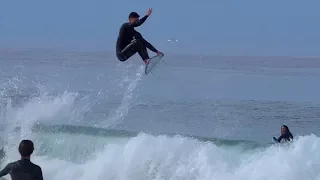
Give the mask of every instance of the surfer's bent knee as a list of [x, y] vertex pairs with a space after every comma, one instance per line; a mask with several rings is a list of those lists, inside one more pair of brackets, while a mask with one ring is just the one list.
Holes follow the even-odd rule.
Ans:
[[117, 54], [117, 57], [119, 61], [123, 62], [127, 60], [129, 58], [127, 58], [121, 54]]

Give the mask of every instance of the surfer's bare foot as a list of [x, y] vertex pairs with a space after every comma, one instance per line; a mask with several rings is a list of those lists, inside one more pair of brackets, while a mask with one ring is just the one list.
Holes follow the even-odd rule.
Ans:
[[146, 59], [148, 60], [144, 60], [145, 65], [148, 65], [150, 60], [151, 59]]

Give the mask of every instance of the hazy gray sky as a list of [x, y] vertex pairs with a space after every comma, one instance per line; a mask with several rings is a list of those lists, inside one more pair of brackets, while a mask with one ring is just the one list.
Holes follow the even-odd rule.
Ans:
[[[320, 56], [320, 0], [236, 0], [231, 1], [225, 0], [164, 0], [158, 1], [144, 0], [40, 0], [1, 0], [0, 13], [0, 47], [54, 47], [114, 50], [117, 36], [120, 25], [125, 22], [130, 11], [136, 11], [143, 16], [149, 6], [155, 10], [152, 15], [143, 26], [138, 29], [154, 46], [165, 52], [207, 53], [221, 55], [281, 55], [304, 56]], [[175, 38], [181, 41], [177, 43], [167, 43], [168, 38]]]

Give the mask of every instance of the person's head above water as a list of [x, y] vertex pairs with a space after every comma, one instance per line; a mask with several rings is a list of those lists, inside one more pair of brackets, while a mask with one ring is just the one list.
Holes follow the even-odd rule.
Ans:
[[289, 126], [283, 125], [281, 127], [281, 134], [285, 134], [290, 132], [289, 128], [287, 127]]
[[32, 141], [30, 140], [22, 140], [19, 146], [19, 152], [22, 158], [30, 158], [30, 157], [34, 150], [34, 145]]
[[139, 19], [140, 18], [139, 14], [135, 12], [132, 12], [130, 13], [128, 19], [129, 17], [129, 23], [131, 24], [136, 23]]

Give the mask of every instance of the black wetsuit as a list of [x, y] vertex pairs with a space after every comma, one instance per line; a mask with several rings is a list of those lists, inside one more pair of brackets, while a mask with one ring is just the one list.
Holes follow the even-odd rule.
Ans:
[[141, 34], [134, 29], [134, 28], [139, 26], [143, 24], [148, 17], [149, 16], [144, 16], [144, 17], [140, 19], [140, 20], [133, 24], [128, 23], [124, 23], [121, 27], [119, 33], [118, 40], [117, 38], [116, 50], [117, 58], [121, 61], [125, 61], [138, 52], [140, 56], [143, 60], [145, 60], [149, 59], [149, 56], [146, 48], [147, 48], [154, 52], [158, 51], [147, 41], [143, 38]]
[[281, 142], [282, 138], [283, 139], [287, 142], [287, 141], [291, 141], [293, 138], [293, 134], [292, 136], [291, 132], [287, 132], [289, 133], [282, 134], [278, 139], [274, 138], [279, 142]]
[[15, 162], [9, 163], [5, 168], [0, 171], [0, 177], [2, 177], [8, 174], [10, 174], [12, 180], [43, 180], [42, 172], [41, 168], [37, 165], [33, 164], [29, 159], [22, 159]]

